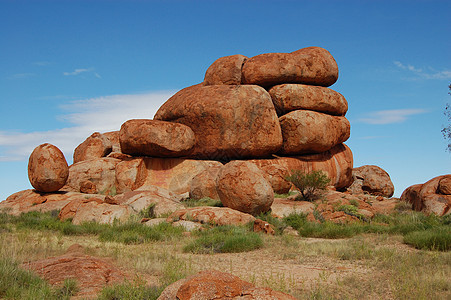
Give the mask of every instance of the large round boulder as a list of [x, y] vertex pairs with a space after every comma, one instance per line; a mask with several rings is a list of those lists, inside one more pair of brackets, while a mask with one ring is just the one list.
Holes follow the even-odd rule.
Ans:
[[44, 192], [52, 192], [57, 191], [65, 185], [69, 174], [69, 168], [63, 153], [55, 146], [48, 143], [40, 145], [34, 149], [29, 158], [28, 167], [28, 175], [30, 183], [37, 191]]
[[351, 193], [356, 194], [360, 194], [367, 193], [378, 196], [389, 197], [393, 196], [394, 192], [394, 186], [389, 175], [386, 171], [379, 167], [374, 165], [366, 165], [356, 168], [354, 168], [352, 172], [354, 181], [348, 189]]
[[345, 117], [333, 116], [327, 114], [304, 110], [295, 110], [279, 118], [280, 124], [282, 129], [283, 143], [280, 153], [286, 155], [295, 155], [313, 153], [319, 153], [327, 151], [337, 145], [342, 143], [348, 139], [350, 135], [350, 123]]
[[225, 161], [237, 158], [258, 157], [265, 157], [277, 152], [282, 145], [282, 136], [279, 122], [270, 96], [263, 88], [253, 85], [219, 85], [203, 86], [197, 85], [180, 90], [159, 108], [154, 119], [179, 123], [189, 126], [194, 132], [196, 136], [196, 143], [190, 156], [195, 158]]
[[204, 80], [204, 85], [219, 85], [223, 84], [230, 85], [239, 85], [241, 82], [241, 70], [245, 60], [248, 58], [242, 55], [232, 55], [230, 56], [222, 57], [218, 59], [207, 69]]
[[308, 47], [289, 53], [269, 53], [258, 55], [246, 60], [242, 69], [242, 84], [254, 84], [267, 87], [285, 83], [297, 83], [324, 86], [329, 86], [335, 83], [338, 78], [338, 67], [336, 62], [330, 53], [325, 49], [318, 47]]
[[283, 84], [272, 87], [269, 91], [276, 109], [278, 115], [283, 115], [291, 111], [298, 110], [311, 110], [337, 116], [344, 116], [348, 109], [348, 104], [345, 98], [339, 93], [331, 89], [324, 87], [299, 84]]
[[85, 141], [75, 148], [73, 156], [73, 162], [75, 163], [86, 160], [99, 158], [107, 156], [112, 150], [112, 144], [110, 140], [105, 136], [99, 132], [95, 132], [89, 137]]
[[141, 155], [157, 157], [179, 157], [187, 155], [193, 147], [195, 142], [195, 136], [193, 131], [189, 127], [182, 124], [168, 122], [156, 120], [142, 119], [129, 120], [122, 124], [120, 131], [119, 137], [122, 153], [137, 156]]
[[253, 163], [246, 161], [233, 161], [226, 164], [220, 171], [216, 179], [218, 194], [223, 205], [230, 208], [253, 215], [257, 215], [269, 211], [274, 200], [274, 193], [271, 186], [265, 177], [265, 174]]

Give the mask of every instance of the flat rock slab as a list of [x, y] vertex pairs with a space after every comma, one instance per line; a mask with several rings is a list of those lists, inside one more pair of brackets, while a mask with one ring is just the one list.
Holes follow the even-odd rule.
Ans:
[[171, 223], [181, 220], [187, 220], [197, 222], [204, 224], [229, 225], [243, 225], [253, 221], [255, 221], [255, 217], [249, 214], [243, 213], [233, 209], [225, 207], [206, 207], [197, 207], [182, 209], [175, 212], [168, 217], [167, 221]]

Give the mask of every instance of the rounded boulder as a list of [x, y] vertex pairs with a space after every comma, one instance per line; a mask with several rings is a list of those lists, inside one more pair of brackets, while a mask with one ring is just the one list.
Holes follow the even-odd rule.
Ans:
[[122, 153], [137, 156], [141, 155], [157, 157], [180, 157], [188, 154], [193, 147], [195, 142], [195, 136], [193, 131], [189, 127], [182, 124], [168, 122], [156, 120], [144, 119], [133, 119], [123, 123], [120, 130], [119, 137]]
[[63, 153], [55, 146], [48, 143], [40, 145], [34, 149], [29, 158], [28, 169], [28, 175], [30, 183], [37, 191], [44, 192], [53, 192], [57, 191], [65, 185], [69, 175], [69, 168]]
[[232, 161], [223, 166], [216, 179], [217, 189], [220, 199], [224, 206], [246, 213], [253, 215], [257, 215], [269, 211], [274, 200], [274, 193], [272, 187], [265, 177], [265, 174], [254, 164], [247, 161]]
[[222, 57], [218, 59], [207, 69], [204, 80], [204, 85], [239, 85], [241, 82], [241, 70], [245, 60], [248, 58], [242, 55], [232, 55], [230, 56]]

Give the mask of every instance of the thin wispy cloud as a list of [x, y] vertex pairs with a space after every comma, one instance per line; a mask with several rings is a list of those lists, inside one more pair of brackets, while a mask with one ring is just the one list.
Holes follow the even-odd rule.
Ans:
[[62, 121], [68, 122], [70, 126], [53, 130], [24, 133], [7, 131], [0, 131], [0, 161], [22, 161], [27, 160], [30, 154], [35, 147], [43, 143], [49, 143], [53, 144], [62, 150], [69, 163], [72, 160], [73, 150], [90, 135], [94, 132], [105, 132], [119, 130], [121, 125], [127, 120], [131, 119], [140, 118], [151, 119], [162, 104], [176, 92], [174, 91], [160, 91], [142, 94], [116, 95], [73, 101], [61, 107], [62, 114], [56, 117]]
[[95, 72], [95, 69], [93, 68], [78, 68], [71, 72], [63, 72], [63, 75], [66, 76], [77, 76], [83, 74], [91, 74], [97, 78], [101, 79], [102, 78], [99, 73]]
[[423, 79], [451, 79], [451, 70], [445, 70], [439, 71], [431, 67], [423, 68], [419, 68], [409, 64], [404, 64], [399, 61], [393, 61], [394, 65], [398, 67], [399, 69], [408, 71], [418, 79], [420, 78]]
[[398, 109], [396, 110], [387, 110], [377, 111], [371, 112], [360, 118], [357, 121], [364, 123], [376, 125], [382, 125], [396, 123], [401, 123], [406, 121], [410, 117], [414, 115], [426, 113], [428, 110], [420, 109]]

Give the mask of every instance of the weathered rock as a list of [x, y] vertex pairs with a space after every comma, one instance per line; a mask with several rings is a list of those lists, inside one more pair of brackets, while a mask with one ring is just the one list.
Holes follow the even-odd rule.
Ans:
[[119, 204], [126, 205], [132, 208], [135, 214], [145, 211], [149, 214], [153, 215], [153, 217], [158, 217], [161, 215], [171, 213], [185, 207], [180, 202], [180, 196], [163, 188], [154, 186], [145, 191], [131, 191], [115, 196], [114, 198]]
[[145, 190], [152, 186], [159, 186], [178, 194], [183, 194], [189, 192], [191, 183], [194, 177], [198, 174], [204, 172], [213, 166], [221, 167], [222, 163], [215, 161], [206, 161], [189, 159], [175, 158], [143, 158], [146, 165], [147, 174], [145, 183], [136, 190]]
[[73, 207], [74, 212], [72, 223], [77, 225], [86, 222], [94, 222], [104, 224], [112, 224], [116, 220], [123, 222], [127, 221], [134, 212], [132, 208], [126, 205], [114, 205], [106, 203], [100, 203], [96, 201], [92, 201], [86, 202], [81, 201], [78, 207]]
[[[62, 190], [79, 192], [83, 190], [86, 191], [83, 187], [89, 186], [89, 190], [94, 190], [98, 193], [108, 195], [116, 194], [116, 166], [120, 161], [119, 159], [109, 158], [99, 158], [79, 162], [70, 166], [69, 171], [69, 176], [66, 185]], [[88, 180], [91, 184], [87, 184]]]
[[331, 181], [330, 184], [331, 185], [338, 189], [346, 188], [351, 184], [352, 180], [353, 157], [350, 149], [345, 144], [341, 144], [324, 153], [300, 156], [288, 157], [280, 157], [273, 159], [254, 159], [249, 161], [254, 163], [261, 168], [268, 165], [278, 165], [288, 170], [297, 170], [308, 173], [308, 172], [321, 170], [324, 171]]
[[245, 60], [248, 58], [242, 55], [232, 55], [219, 58], [207, 69], [204, 80], [204, 85], [237, 85], [241, 84], [241, 70]]
[[268, 53], [255, 56], [246, 60], [242, 69], [242, 84], [255, 84], [267, 87], [285, 83], [297, 83], [324, 86], [329, 86], [335, 83], [338, 78], [338, 67], [336, 62], [332, 56], [327, 50], [317, 47], [308, 47], [289, 53]]
[[440, 194], [447, 195], [451, 195], [451, 176], [447, 176], [449, 177], [444, 177], [440, 179], [437, 191]]
[[180, 123], [189, 126], [194, 132], [196, 136], [196, 143], [190, 157], [227, 161], [235, 158], [264, 157], [277, 152], [282, 145], [282, 135], [274, 106], [269, 95], [263, 88], [252, 85], [223, 85], [201, 86], [197, 85], [183, 89], [170, 98], [167, 102], [162, 105], [155, 115], [155, 119]]
[[296, 201], [279, 198], [275, 198], [273, 203], [271, 207], [271, 214], [275, 217], [279, 218], [283, 218], [288, 216], [293, 213], [298, 214], [306, 214], [311, 213], [315, 210], [315, 206], [312, 202], [302, 201]]
[[348, 189], [351, 193], [356, 194], [360, 194], [365, 192], [373, 195], [380, 196], [389, 197], [393, 196], [394, 190], [394, 186], [392, 182], [388, 173], [380, 167], [372, 165], [365, 165], [360, 167], [353, 169], [352, 174], [354, 181]]
[[222, 166], [214, 166], [207, 169], [205, 171], [198, 174], [192, 179], [190, 187], [189, 196], [192, 199], [201, 199], [207, 197], [213, 199], [220, 200], [216, 187], [216, 178], [218, 173]]
[[409, 187], [404, 190], [400, 198], [401, 201], [404, 201], [410, 203], [415, 211], [420, 211], [422, 210], [424, 206], [422, 200], [420, 196], [420, 192], [423, 185], [424, 184], [417, 184]]
[[187, 278], [176, 282], [170, 285], [163, 291], [158, 300], [174, 300], [217, 299], [244, 299], [287, 300], [295, 298], [287, 294], [266, 288], [259, 288], [248, 282], [242, 280], [238, 277], [231, 274], [221, 272], [214, 270], [205, 270]]
[[142, 158], [137, 158], [135, 159], [127, 160], [119, 162], [116, 166], [116, 192], [120, 194], [125, 192], [134, 190], [138, 188], [144, 184], [147, 175], [147, 171], [145, 163]]
[[170, 215], [166, 220], [171, 223], [180, 220], [188, 220], [204, 224], [227, 225], [243, 225], [253, 221], [256, 219], [251, 214], [243, 213], [233, 209], [225, 207], [206, 207], [197, 207], [182, 209], [175, 212]]
[[283, 84], [274, 86], [268, 91], [272, 98], [276, 110], [279, 116], [280, 116], [295, 110], [310, 110], [337, 116], [344, 116], [348, 109], [348, 104], [345, 98], [339, 93], [331, 89], [325, 87], [297, 84]]
[[68, 203], [79, 200], [86, 200], [86, 198], [91, 198], [95, 197], [101, 199], [105, 196], [99, 195], [89, 195], [80, 193], [68, 192], [40, 193], [34, 190], [25, 190], [13, 194], [4, 201], [0, 201], [0, 211], [13, 215], [19, 215], [26, 212], [35, 211], [45, 212], [58, 211], [65, 207]]
[[420, 197], [422, 201], [423, 205], [422, 211], [428, 214], [433, 213], [439, 216], [445, 215], [451, 213], [451, 195], [438, 194], [440, 182], [445, 179], [446, 180], [451, 179], [451, 174], [436, 177], [430, 180], [423, 184], [420, 193]]
[[112, 146], [112, 153], [118, 152], [116, 153], [121, 153], [120, 143], [119, 136], [119, 131], [110, 131], [112, 132], [108, 132], [101, 134], [109, 140]]
[[350, 135], [350, 123], [345, 117], [333, 116], [316, 112], [304, 110], [297, 110], [286, 114], [279, 118], [280, 124], [282, 129], [283, 143], [280, 153], [286, 155], [295, 155], [311, 153], [320, 153], [329, 150], [335, 146], [342, 143], [348, 139]]
[[253, 231], [256, 232], [261, 232], [265, 234], [272, 235], [276, 234], [275, 233], [275, 230], [273, 225], [267, 222], [260, 219], [256, 219], [254, 222], [253, 227]]
[[182, 227], [184, 230], [189, 232], [199, 230], [202, 228], [202, 225], [199, 223], [191, 221], [181, 220], [179, 221], [173, 222], [172, 225], [176, 227]]
[[105, 196], [101, 195], [83, 195], [86, 197], [80, 197], [73, 199], [66, 204], [66, 205], [62, 207], [57, 217], [61, 220], [73, 219], [77, 211], [81, 204], [87, 203], [90, 202], [94, 202], [98, 204], [101, 204], [105, 202]]
[[107, 156], [112, 150], [112, 144], [110, 140], [105, 136], [99, 132], [95, 132], [89, 137], [85, 141], [75, 148], [73, 156], [73, 162], [76, 163], [82, 161], [91, 159], [95, 159]]
[[64, 186], [68, 177], [69, 173], [68, 165], [62, 152], [58, 148], [50, 144], [47, 143], [40, 145], [34, 149], [29, 158], [28, 167], [28, 177], [31, 184], [35, 189], [41, 192], [53, 192], [57, 191]]
[[175, 123], [156, 120], [140, 119], [129, 120], [122, 124], [119, 137], [121, 146], [122, 153], [137, 156], [142, 155], [156, 157], [181, 157], [189, 154], [194, 145], [196, 138], [193, 131], [189, 127], [182, 124]]
[[274, 193], [272, 187], [266, 179], [263, 172], [254, 164], [247, 161], [232, 161], [222, 167], [216, 179], [218, 194], [223, 205], [230, 208], [243, 212], [255, 215], [269, 211], [274, 199]]
[[264, 173], [266, 178], [272, 187], [274, 192], [278, 194], [285, 194], [289, 192], [292, 186], [290, 182], [285, 179], [289, 174], [289, 170], [279, 165], [267, 165], [260, 168]]
[[84, 254], [83, 246], [75, 244], [68, 248], [67, 252], [60, 256], [51, 257], [36, 261], [25, 262], [21, 266], [22, 268], [33, 271], [39, 276], [47, 281], [52, 285], [59, 287], [63, 285], [65, 279], [75, 279], [79, 290], [76, 295], [78, 297], [89, 298], [96, 297], [99, 292], [107, 285], [121, 282], [133, 277], [114, 266], [109, 260]]

